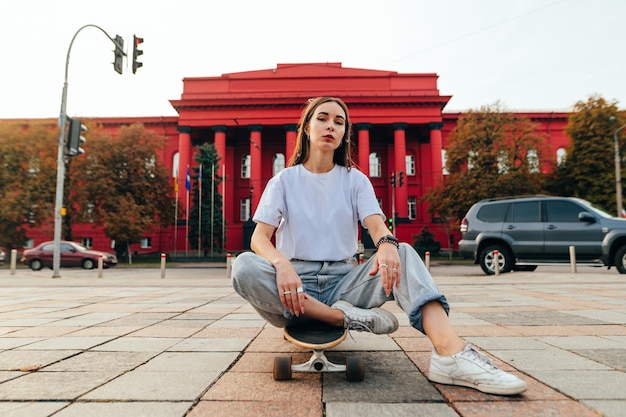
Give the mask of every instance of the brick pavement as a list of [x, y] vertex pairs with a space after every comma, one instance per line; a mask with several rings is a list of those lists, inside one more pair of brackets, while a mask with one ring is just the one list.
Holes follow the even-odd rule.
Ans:
[[593, 269], [582, 269], [572, 275], [567, 268], [555, 273], [521, 272], [486, 278], [477, 267], [433, 267], [433, 275], [452, 305], [451, 318], [459, 334], [489, 354], [498, 365], [524, 378], [530, 389], [520, 396], [500, 397], [465, 388], [433, 384], [425, 378], [431, 346], [427, 338], [410, 328], [404, 315], [392, 302], [384, 306], [397, 314], [402, 327], [388, 337], [357, 333], [327, 354], [337, 361], [356, 351], [366, 359], [366, 380], [349, 383], [341, 374], [294, 374], [294, 380], [277, 382], [272, 379], [273, 358], [279, 354], [292, 354], [295, 360], [306, 360], [310, 354], [284, 340], [281, 331], [265, 324], [243, 300], [235, 294], [225, 276], [225, 267], [168, 268], [162, 280], [159, 269], [111, 269], [98, 278], [96, 271], [62, 270], [63, 278], [51, 279], [51, 270], [35, 272], [20, 268], [14, 276], [3, 266], [0, 273], [0, 416], [73, 416], [90, 417], [111, 416], [192, 417], [215, 416], [376, 416], [476, 417], [491, 416], [626, 417], [626, 278], [613, 271], [598, 273]]

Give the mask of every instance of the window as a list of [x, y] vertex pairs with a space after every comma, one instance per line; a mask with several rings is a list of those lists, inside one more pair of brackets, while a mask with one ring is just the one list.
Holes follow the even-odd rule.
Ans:
[[241, 199], [240, 202], [240, 220], [243, 222], [248, 221], [251, 217], [250, 211], [251, 205], [250, 198], [245, 198], [247, 199]]
[[381, 177], [381, 165], [380, 158], [377, 153], [370, 153], [369, 158], [370, 177], [377, 177], [377, 178]]
[[415, 175], [415, 157], [412, 155], [406, 155], [405, 158], [405, 169], [406, 175]]
[[90, 237], [85, 237], [87, 238], [82, 238], [82, 244], [85, 248], [90, 249], [93, 247], [93, 239]]
[[150, 237], [145, 237], [141, 239], [140, 244], [140, 248], [144, 249], [151, 248], [152, 246], [152, 238]]
[[242, 156], [241, 163], [241, 178], [250, 178], [250, 156], [251, 155], [247, 154]]
[[534, 201], [532, 202], [525, 202], [513, 203], [511, 207], [512, 208], [511, 212], [507, 215], [507, 221], [516, 222], [541, 222], [540, 201]]
[[280, 153], [278, 153], [274, 155], [273, 168], [273, 175], [277, 174], [285, 168], [285, 158], [284, 154]]
[[409, 197], [408, 200], [408, 217], [413, 220], [417, 218], [417, 201], [416, 197]]
[[179, 170], [178, 172], [179, 166], [179, 153], [177, 152], [173, 155], [172, 166], [172, 177], [174, 178], [178, 178], [179, 174]]
[[548, 201], [546, 204], [546, 213], [548, 222], [579, 222], [578, 217], [579, 213], [587, 210], [571, 202], [565, 201]]
[[538, 173], [540, 172], [539, 165], [539, 161], [537, 153], [537, 151], [533, 149], [529, 149], [531, 150], [528, 150], [527, 155], [528, 169], [529, 173]]
[[562, 148], [559, 148], [556, 153], [557, 165], [560, 166], [565, 163], [566, 159], [566, 153], [567, 155], [566, 149]]
[[447, 161], [447, 150], [443, 149], [441, 150], [442, 168], [442, 174], [445, 175], [449, 175], [449, 172], [447, 168], [446, 169]]
[[495, 223], [503, 221], [506, 211], [506, 210], [510, 204], [508, 203], [504, 203], [502, 204], [496, 204], [486, 205], [481, 208], [477, 214], [477, 218], [482, 221], [490, 223], [493, 222]]
[[497, 158], [498, 172], [500, 174], [508, 173], [509, 171], [509, 165], [508, 156], [506, 152], [504, 151], [499, 151], [498, 154]]
[[468, 153], [467, 164], [468, 170], [472, 170], [474, 168], [476, 159], [478, 158], [478, 153], [474, 151], [470, 150]]

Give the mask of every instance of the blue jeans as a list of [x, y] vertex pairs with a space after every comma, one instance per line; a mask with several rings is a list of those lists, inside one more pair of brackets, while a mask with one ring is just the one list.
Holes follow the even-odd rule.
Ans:
[[[380, 275], [369, 276], [375, 257], [362, 264], [356, 264], [350, 260], [333, 262], [292, 260], [292, 265], [302, 281], [305, 293], [330, 306], [338, 300], [345, 300], [355, 306], [368, 309], [380, 306], [393, 299], [407, 315], [412, 326], [423, 333], [422, 316], [422, 306], [432, 301], [439, 301], [446, 312], [449, 313], [449, 306], [445, 296], [440, 293], [433, 279], [416, 251], [409, 244], [401, 243], [399, 250], [402, 267], [402, 274], [400, 286], [393, 289], [389, 297], [385, 294]], [[276, 327], [285, 327], [289, 325], [296, 325], [299, 321], [306, 320], [292, 315], [281, 303], [278, 294], [275, 269], [269, 261], [251, 252], [246, 252], [237, 256], [232, 266], [232, 283], [236, 292], [250, 303], [263, 318]]]

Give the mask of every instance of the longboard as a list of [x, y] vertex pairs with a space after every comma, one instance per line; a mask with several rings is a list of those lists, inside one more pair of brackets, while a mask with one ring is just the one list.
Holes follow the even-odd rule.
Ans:
[[341, 343], [347, 337], [347, 329], [333, 326], [320, 322], [312, 322], [312, 323], [300, 326], [288, 327], [284, 329], [284, 338], [302, 348], [310, 349], [313, 353], [309, 361], [301, 364], [292, 364], [292, 356], [279, 356], [275, 357], [273, 374], [275, 380], [292, 380], [292, 372], [345, 372], [347, 381], [362, 381], [364, 377], [364, 360], [358, 356], [347, 356], [345, 365], [333, 363], [325, 356], [324, 351]]

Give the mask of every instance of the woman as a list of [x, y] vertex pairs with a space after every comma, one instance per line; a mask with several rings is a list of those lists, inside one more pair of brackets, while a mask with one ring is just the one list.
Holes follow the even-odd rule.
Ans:
[[[379, 307], [387, 301], [394, 300], [407, 313], [412, 326], [428, 336], [434, 347], [428, 378], [435, 382], [468, 386], [485, 392], [504, 395], [518, 394], [526, 390], [526, 384], [518, 378], [494, 367], [485, 355], [479, 352], [456, 335], [448, 318], [449, 307], [420, 258], [410, 245], [400, 242], [388, 233], [383, 215], [368, 177], [352, 167], [350, 140], [351, 128], [347, 106], [338, 98], [320, 97], [309, 101], [303, 112], [298, 127], [296, 148], [287, 168], [268, 181], [253, 219], [257, 223], [251, 241], [252, 252], [243, 253], [236, 258], [232, 268], [233, 287], [262, 317], [275, 326], [282, 327], [313, 319], [350, 329], [386, 334], [397, 330], [398, 322], [395, 315]], [[377, 247], [376, 254], [363, 264], [356, 265], [352, 260], [358, 244], [358, 221], [368, 230]], [[271, 241], [276, 231], [276, 247]]]

